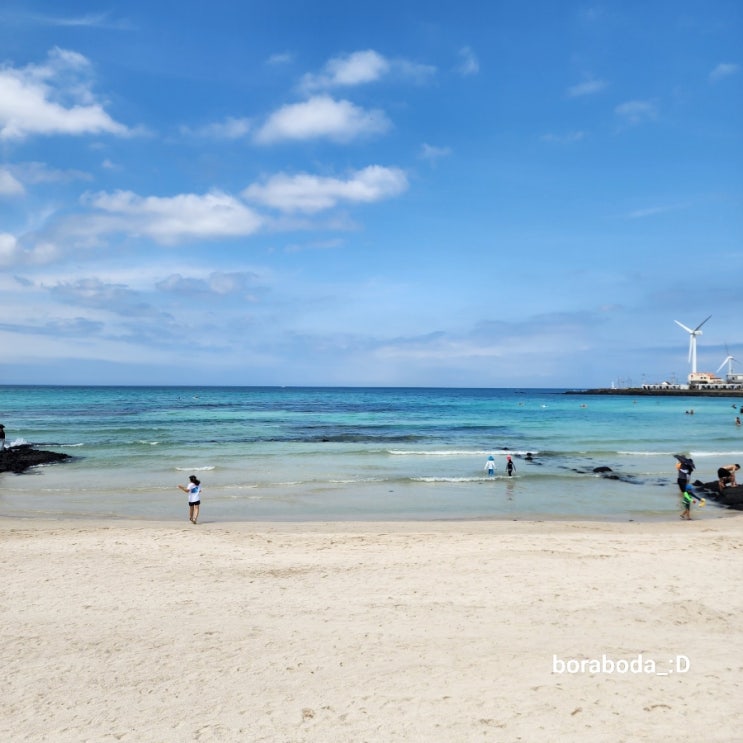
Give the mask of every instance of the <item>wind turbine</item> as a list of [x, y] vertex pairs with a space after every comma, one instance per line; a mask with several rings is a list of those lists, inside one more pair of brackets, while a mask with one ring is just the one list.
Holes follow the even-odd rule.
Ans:
[[705, 320], [693, 329], [689, 328], [678, 321], [675, 321], [680, 327], [690, 334], [689, 359], [691, 363], [691, 373], [695, 375], [697, 369], [696, 339], [698, 335], [702, 335], [701, 327], [712, 317], [708, 316]]
[[726, 346], [727, 355], [725, 359], [717, 370], [718, 373], [726, 364], [728, 365], [727, 376], [730, 377], [733, 373], [733, 362], [738, 360], [731, 355], [730, 355], [728, 347]]

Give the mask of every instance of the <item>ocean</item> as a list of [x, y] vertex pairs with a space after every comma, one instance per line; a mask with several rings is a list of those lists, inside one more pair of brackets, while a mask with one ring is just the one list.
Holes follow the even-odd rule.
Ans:
[[[675, 478], [675, 452], [692, 455], [698, 467], [692, 479], [715, 480], [717, 466], [743, 461], [743, 430], [735, 424], [740, 398], [585, 396], [554, 389], [306, 388], [251, 387], [108, 387], [0, 386], [0, 421], [6, 426], [7, 444], [27, 443], [72, 455], [72, 460], [18, 474], [0, 473], [0, 517], [169, 520], [187, 520], [186, 496], [176, 487], [194, 473], [203, 483], [201, 522], [254, 521], [513, 519], [675, 520], [680, 510]], [[709, 502], [704, 509], [694, 509], [694, 517], [726, 517], [733, 513]], [[490, 478], [483, 467], [490, 454], [496, 459], [496, 476]], [[505, 474], [506, 455], [510, 453], [517, 468], [511, 478]], [[593, 472], [595, 467], [610, 467], [615, 480]]]

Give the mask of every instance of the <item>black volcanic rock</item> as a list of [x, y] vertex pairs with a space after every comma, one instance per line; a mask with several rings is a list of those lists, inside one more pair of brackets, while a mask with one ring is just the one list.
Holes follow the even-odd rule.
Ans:
[[737, 510], [743, 510], [743, 485], [738, 485], [734, 487], [726, 487], [720, 490], [718, 481], [714, 481], [705, 483], [697, 480], [693, 484], [698, 493], [701, 492], [701, 494], [714, 500], [724, 506]]
[[46, 464], [63, 461], [71, 458], [68, 454], [34, 449], [33, 445], [25, 444], [16, 446], [0, 451], [0, 472], [8, 472], [21, 473], [31, 467]]

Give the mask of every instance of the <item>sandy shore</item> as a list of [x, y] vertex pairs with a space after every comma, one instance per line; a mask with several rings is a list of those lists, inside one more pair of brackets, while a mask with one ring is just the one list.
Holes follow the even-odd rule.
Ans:
[[739, 741], [743, 724], [743, 516], [686, 523], [473, 522], [369, 524], [184, 524], [0, 521], [1, 739], [11, 741], [287, 741], [347, 742], [364, 741]]

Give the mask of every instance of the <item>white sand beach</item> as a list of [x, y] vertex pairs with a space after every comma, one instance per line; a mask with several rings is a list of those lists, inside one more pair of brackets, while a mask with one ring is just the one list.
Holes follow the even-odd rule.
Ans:
[[743, 516], [671, 523], [464, 522], [288, 524], [217, 524], [3, 520], [0, 524], [2, 657], [0, 739], [10, 741], [288, 741], [700, 741], [739, 741], [743, 724]]

